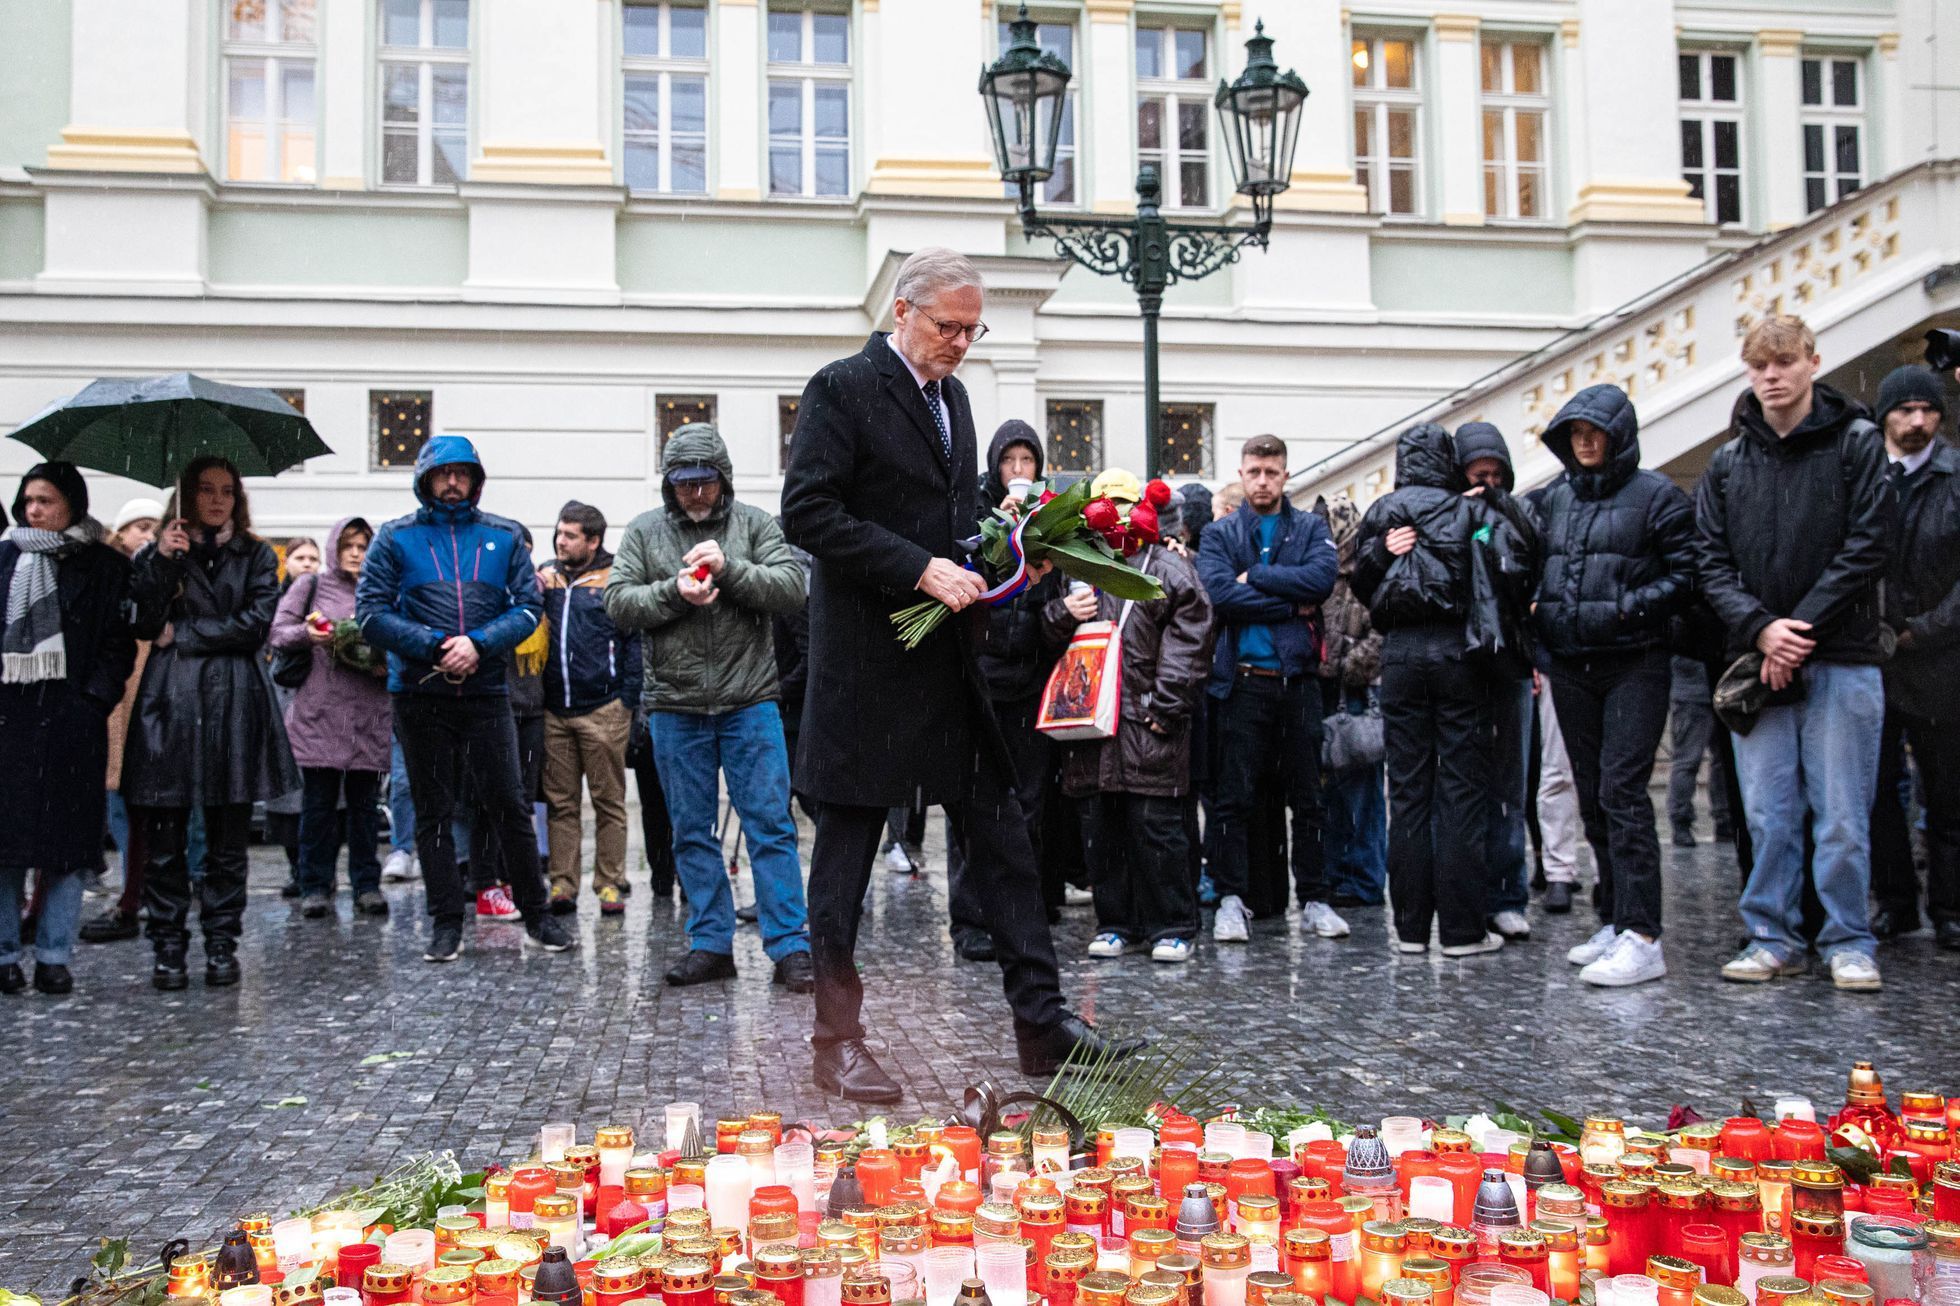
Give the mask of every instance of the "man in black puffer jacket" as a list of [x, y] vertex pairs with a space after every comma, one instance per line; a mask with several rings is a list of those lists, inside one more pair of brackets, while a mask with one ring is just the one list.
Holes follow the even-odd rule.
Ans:
[[[1499, 533], [1512, 551], [1524, 547], [1508, 520], [1466, 494], [1449, 433], [1434, 423], [1421, 423], [1401, 433], [1396, 450], [1396, 489], [1371, 504], [1362, 522], [1350, 587], [1369, 608], [1371, 623], [1383, 634], [1381, 691], [1390, 807], [1389, 878], [1399, 950], [1424, 953], [1433, 921], [1439, 925], [1443, 955], [1455, 957], [1497, 950], [1504, 940], [1486, 929], [1488, 788], [1492, 751], [1490, 713], [1483, 668], [1466, 655], [1465, 620], [1469, 608], [1471, 551]], [[1481, 542], [1473, 538], [1488, 526], [1490, 534]]]
[[1659, 943], [1662, 909], [1660, 850], [1648, 788], [1654, 757], [1667, 718], [1670, 684], [1669, 623], [1695, 596], [1693, 509], [1685, 494], [1661, 473], [1639, 469], [1638, 414], [1625, 392], [1612, 384], [1583, 389], [1563, 406], [1543, 439], [1567, 472], [1539, 501], [1547, 552], [1534, 615], [1538, 631], [1551, 655], [1549, 678], [1587, 833], [1598, 867], [1600, 930], [1568, 954], [1588, 984], [1623, 986], [1662, 977], [1666, 970]]
[[1813, 879], [1827, 919], [1816, 941], [1839, 988], [1869, 991], [1881, 987], [1868, 916], [1869, 815], [1876, 786], [1884, 703], [1880, 666], [1890, 649], [1880, 616], [1879, 592], [1896, 507], [1879, 433], [1859, 403], [1813, 381], [1820, 364], [1813, 335], [1800, 319], [1775, 316], [1752, 327], [1741, 349], [1751, 387], [1737, 404], [1733, 437], [1716, 452], [1697, 492], [1698, 570], [1707, 598], [1726, 625], [1730, 655], [1762, 653], [1761, 679], [1773, 694], [1734, 748], [1755, 860], [1739, 907], [1751, 944], [1722, 969], [1726, 980], [1758, 983], [1803, 971], [1806, 953], [1799, 917], [1805, 822], [1814, 823]]

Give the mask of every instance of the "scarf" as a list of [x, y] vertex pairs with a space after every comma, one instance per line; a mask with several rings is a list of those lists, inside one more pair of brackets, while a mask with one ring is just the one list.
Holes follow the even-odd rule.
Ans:
[[89, 536], [79, 523], [58, 533], [17, 524], [4, 536], [21, 550], [8, 594], [4, 631], [0, 631], [0, 683], [31, 683], [63, 679], [68, 675], [58, 590], [56, 560], [87, 543]]

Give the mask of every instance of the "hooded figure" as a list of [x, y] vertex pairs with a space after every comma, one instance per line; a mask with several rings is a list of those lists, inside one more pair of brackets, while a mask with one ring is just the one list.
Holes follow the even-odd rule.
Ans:
[[[1008, 603], [986, 609], [984, 625], [974, 627], [976, 656], [988, 697], [998, 705], [1038, 696], [1061, 646], [1048, 636], [1042, 620], [1043, 606], [1065, 593], [1068, 581], [1058, 570], [1031, 585]], [[1043, 481], [1046, 460], [1038, 436], [1028, 423], [1012, 418], [999, 426], [987, 450], [987, 470], [982, 478], [981, 497], [982, 520], [991, 515], [1008, 493], [1007, 479], [1001, 471], [1001, 462], [1010, 449], [1025, 448], [1035, 460], [1031, 480]], [[1039, 759], [1021, 757], [1017, 749], [1017, 765]], [[1029, 809], [1032, 820], [1039, 807]]]
[[355, 616], [358, 575], [343, 568], [342, 553], [347, 541], [365, 538], [371, 548], [374, 531], [362, 517], [350, 516], [337, 520], [323, 537], [324, 555], [320, 572], [294, 580], [278, 604], [269, 642], [275, 650], [311, 649], [313, 667], [295, 693], [286, 711], [287, 730], [295, 761], [303, 768], [380, 773], [389, 770], [392, 715], [385, 679], [386, 659], [369, 654], [372, 670], [353, 666], [339, 643], [313, 643], [308, 634], [312, 613], [334, 624]]
[[[1461, 649], [1461, 621], [1467, 601], [1471, 505], [1461, 494], [1466, 487], [1450, 434], [1436, 423], [1420, 423], [1405, 430], [1397, 440], [1395, 489], [1370, 505], [1363, 518], [1351, 582], [1355, 594], [1367, 604], [1374, 627], [1382, 631], [1420, 626], [1455, 627], [1458, 653]], [[1404, 526], [1416, 529], [1417, 545], [1401, 556], [1390, 555], [1383, 542], [1388, 531]]]

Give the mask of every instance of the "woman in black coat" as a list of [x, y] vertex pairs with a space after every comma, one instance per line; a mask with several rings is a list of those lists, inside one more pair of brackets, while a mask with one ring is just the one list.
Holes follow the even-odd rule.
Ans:
[[140, 811], [146, 838], [145, 907], [156, 959], [153, 981], [162, 990], [185, 988], [190, 896], [186, 849], [191, 808], [203, 808], [208, 848], [199, 899], [208, 986], [232, 985], [240, 978], [236, 952], [246, 895], [247, 847], [252, 803], [293, 791], [300, 782], [261, 652], [279, 597], [278, 563], [271, 546], [251, 533], [245, 495], [235, 467], [221, 457], [197, 459], [187, 468], [170, 502], [164, 531], [132, 559], [136, 634], [155, 641], [140, 682], [126, 746], [122, 791], [133, 813]]
[[28, 868], [41, 875], [34, 983], [41, 992], [66, 993], [73, 987], [67, 965], [75, 942], [83, 891], [80, 872], [101, 868], [106, 815], [107, 720], [120, 699], [136, 653], [127, 618], [129, 566], [115, 551], [99, 542], [100, 528], [87, 518], [87, 486], [72, 463], [36, 465], [23, 479], [14, 503], [15, 525], [0, 545], [0, 785], [10, 818], [0, 823], [0, 993], [18, 993], [27, 983], [21, 966], [20, 907]]

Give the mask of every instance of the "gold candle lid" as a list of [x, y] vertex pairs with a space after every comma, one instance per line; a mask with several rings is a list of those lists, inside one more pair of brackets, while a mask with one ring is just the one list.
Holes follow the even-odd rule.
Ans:
[[1273, 1293], [1293, 1290], [1294, 1284], [1293, 1276], [1277, 1271], [1254, 1271], [1248, 1275], [1247, 1282], [1248, 1302], [1263, 1302]]
[[440, 1265], [451, 1265], [472, 1266], [487, 1257], [484, 1249], [471, 1247], [453, 1246], [440, 1254], [436, 1261]]
[[1167, 1229], [1152, 1227], [1129, 1229], [1127, 1236], [1128, 1248], [1133, 1259], [1155, 1260], [1173, 1250], [1175, 1246], [1175, 1234]]
[[1742, 1212], [1760, 1210], [1760, 1192], [1754, 1184], [1724, 1181], [1716, 1184], [1712, 1191], [1717, 1208], [1725, 1211]]
[[1790, 1242], [1779, 1234], [1749, 1232], [1739, 1236], [1739, 1249], [1743, 1259], [1762, 1264], [1789, 1263], [1793, 1254]]
[[1084, 1276], [1077, 1285], [1077, 1297], [1082, 1306], [1113, 1306], [1124, 1299], [1131, 1282], [1126, 1275], [1107, 1271], [1094, 1271]]
[[729, 1306], [782, 1306], [782, 1299], [775, 1293], [750, 1287], [732, 1290], [728, 1298]]
[[1249, 1240], [1242, 1235], [1227, 1233], [1215, 1233], [1202, 1236], [1200, 1243], [1203, 1264], [1208, 1267], [1228, 1270], [1249, 1267], [1251, 1259]]
[[623, 1191], [628, 1197], [663, 1194], [668, 1188], [668, 1172], [660, 1168], [646, 1167], [626, 1170], [623, 1176]]
[[1549, 1254], [1548, 1240], [1533, 1228], [1509, 1228], [1499, 1232], [1500, 1257], [1516, 1260], [1536, 1260], [1546, 1258]]
[[691, 1257], [680, 1257], [669, 1262], [662, 1270], [661, 1285], [663, 1293], [681, 1293], [702, 1291], [711, 1288], [713, 1276], [710, 1262], [706, 1259]]
[[1690, 1289], [1700, 1282], [1701, 1268], [1698, 1264], [1680, 1257], [1663, 1254], [1649, 1255], [1646, 1266], [1646, 1274], [1664, 1288]]
[[540, 1195], [536, 1200], [534, 1206], [534, 1214], [538, 1220], [554, 1220], [570, 1218], [576, 1214], [578, 1204], [575, 1198], [562, 1193]]
[[1279, 1200], [1273, 1196], [1249, 1193], [1241, 1196], [1236, 1203], [1240, 1218], [1264, 1222], [1277, 1221], [1280, 1217]]
[[1432, 1300], [1434, 1293], [1433, 1286], [1424, 1280], [1408, 1277], [1400, 1277], [1384, 1281], [1381, 1288], [1381, 1300], [1385, 1303], [1418, 1303]]
[[1302, 1228], [1286, 1230], [1282, 1235], [1283, 1252], [1286, 1257], [1302, 1260], [1328, 1260], [1331, 1254], [1331, 1243], [1326, 1231], [1316, 1228]]
[[643, 1285], [645, 1278], [644, 1269], [636, 1263], [617, 1260], [602, 1260], [595, 1265], [592, 1274], [594, 1290], [617, 1293], [636, 1289]]
[[842, 1301], [853, 1306], [880, 1306], [891, 1301], [891, 1285], [888, 1278], [865, 1269], [845, 1274], [841, 1287]]
[[1794, 1162], [1792, 1177], [1793, 1184], [1807, 1187], [1840, 1188], [1844, 1186], [1845, 1180], [1842, 1172], [1834, 1163], [1812, 1159], [1799, 1159]]
[[834, 1251], [821, 1247], [800, 1250], [803, 1272], [806, 1278], [824, 1278], [841, 1277], [843, 1270], [842, 1258]]
[[1693, 1301], [1700, 1306], [1747, 1306], [1747, 1296], [1733, 1287], [1716, 1284], [1703, 1284], [1696, 1287], [1693, 1294]]
[[473, 1276], [479, 1291], [495, 1294], [507, 1294], [514, 1293], [520, 1269], [519, 1263], [513, 1260], [498, 1258], [479, 1262], [473, 1268]]
[[1139, 1282], [1129, 1288], [1125, 1300], [1132, 1306], [1174, 1306], [1181, 1294], [1178, 1288], [1164, 1285]]
[[364, 1273], [364, 1289], [370, 1293], [387, 1293], [404, 1291], [408, 1288], [413, 1272], [411, 1267], [388, 1263], [381, 1263], [367, 1267]]
[[1819, 1281], [1815, 1286], [1815, 1292], [1836, 1306], [1862, 1306], [1875, 1300], [1875, 1291], [1869, 1283], [1833, 1278]]
[[1440, 1287], [1451, 1283], [1450, 1267], [1447, 1262], [1433, 1257], [1412, 1257], [1404, 1259], [1401, 1272], [1405, 1277], [1416, 1278], [1428, 1283], [1433, 1287]]
[[1407, 1232], [1399, 1222], [1387, 1221], [1369, 1221], [1363, 1224], [1361, 1234], [1361, 1244], [1364, 1249], [1379, 1252], [1395, 1252], [1403, 1250]]
[[754, 1245], [796, 1240], [798, 1229], [796, 1213], [791, 1212], [769, 1212], [753, 1216], [750, 1222], [750, 1241]]
[[1049, 1244], [1049, 1252], [1085, 1253], [1095, 1257], [1098, 1250], [1098, 1244], [1095, 1237], [1087, 1233], [1075, 1231], [1067, 1231], [1054, 1235]]
[[[882, 1252], [897, 1253], [915, 1253], [925, 1251], [926, 1233], [923, 1227], [916, 1225], [900, 1225], [885, 1228], [880, 1231], [880, 1244]], [[791, 1236], [794, 1236], [795, 1216], [784, 1215], [791, 1227]]]
[[1462, 1131], [1447, 1129], [1439, 1129], [1432, 1132], [1430, 1149], [1440, 1154], [1455, 1152], [1465, 1152], [1473, 1150], [1474, 1142], [1468, 1134]]
[[1756, 1163], [1746, 1158], [1723, 1156], [1717, 1156], [1710, 1165], [1716, 1179], [1737, 1182], [1748, 1182], [1754, 1179], [1756, 1171]]
[[594, 1134], [596, 1148], [604, 1150], [614, 1150], [633, 1147], [634, 1133], [630, 1126], [620, 1125], [611, 1125], [598, 1128]]
[[1173, 1253], [1159, 1258], [1156, 1267], [1159, 1271], [1179, 1276], [1187, 1288], [1195, 1288], [1200, 1286], [1202, 1281], [1202, 1265], [1199, 1257], [1184, 1253]]

